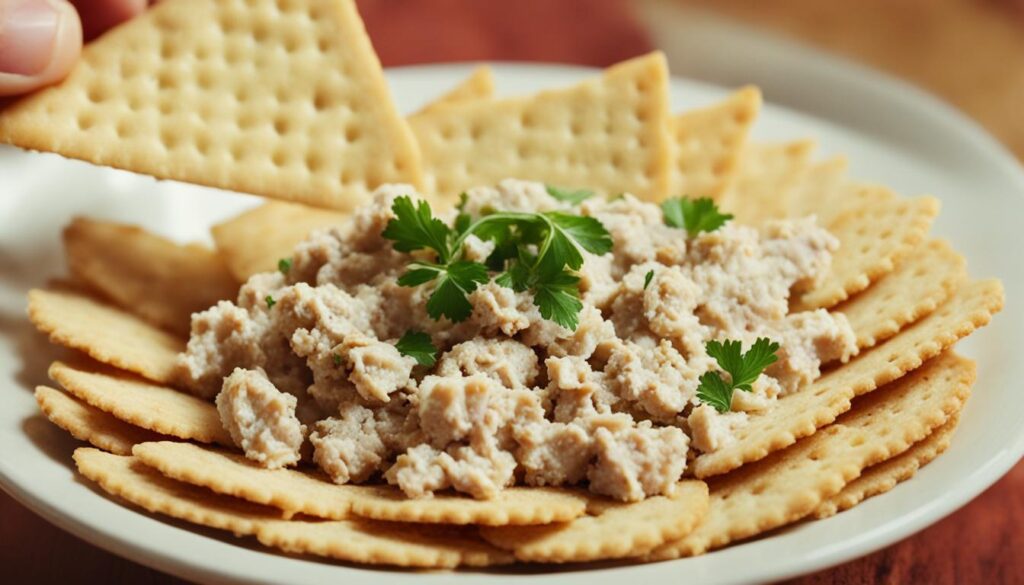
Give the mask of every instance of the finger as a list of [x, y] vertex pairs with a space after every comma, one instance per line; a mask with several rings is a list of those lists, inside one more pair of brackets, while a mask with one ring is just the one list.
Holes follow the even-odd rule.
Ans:
[[144, 11], [147, 6], [147, 0], [70, 0], [79, 13], [82, 24], [84, 39], [88, 42], [114, 26], [132, 18]]
[[80, 20], [74, 8], [64, 0], [0, 0], [0, 96], [18, 95], [58, 81], [68, 74], [80, 54], [82, 43], [82, 32]]

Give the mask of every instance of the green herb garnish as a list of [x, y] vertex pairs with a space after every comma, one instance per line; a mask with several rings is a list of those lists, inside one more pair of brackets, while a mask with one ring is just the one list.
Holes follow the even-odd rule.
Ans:
[[706, 198], [692, 199], [677, 197], [663, 201], [661, 205], [665, 225], [685, 229], [690, 237], [695, 237], [701, 232], [710, 232], [719, 228], [727, 221], [733, 218], [733, 215], [721, 213], [712, 199]]
[[433, 345], [430, 336], [425, 333], [413, 330], [409, 330], [396, 342], [396, 347], [402, 355], [414, 358], [421, 365], [430, 367], [436, 364], [437, 350]]
[[332, 355], [332, 360], [335, 366], [341, 366], [342, 362], [342, 358], [339, 354], [335, 353], [333, 354]]
[[646, 290], [650, 284], [653, 278], [654, 274], [654, 270], [650, 270], [645, 274], [644, 281], [643, 290]]
[[578, 205], [585, 200], [595, 195], [593, 191], [584, 189], [572, 190], [562, 189], [554, 186], [546, 185], [546, 190], [549, 195], [555, 199], [573, 205]]
[[290, 258], [280, 258], [277, 265], [278, 269], [282, 274], [287, 275], [291, 268], [294, 261]]
[[[396, 199], [392, 206], [393, 215], [382, 236], [393, 241], [396, 250], [406, 252], [429, 249], [435, 257], [433, 261], [415, 260], [397, 282], [403, 286], [417, 286], [434, 281], [438, 282], [427, 303], [427, 313], [435, 320], [445, 317], [455, 323], [469, 318], [473, 308], [467, 297], [481, 284], [490, 281], [490, 272], [499, 272], [494, 281], [519, 292], [530, 290], [542, 316], [570, 329], [575, 329], [582, 304], [579, 298], [578, 277], [573, 273], [583, 265], [582, 249], [598, 255], [610, 252], [613, 240], [597, 219], [561, 212], [531, 213], [494, 211], [477, 219], [456, 219], [457, 228], [450, 228], [434, 216], [426, 201], [415, 204], [407, 195]], [[495, 243], [495, 251], [482, 263], [463, 259], [463, 243], [470, 234]]]
[[268, 309], [270, 309], [278, 302], [270, 295], [265, 296], [265, 301]]
[[708, 354], [716, 360], [720, 368], [729, 374], [730, 382], [725, 381], [718, 372], [708, 371], [700, 377], [697, 396], [702, 402], [712, 405], [721, 414], [730, 410], [733, 393], [737, 389], [751, 391], [752, 385], [766, 368], [778, 359], [775, 353], [779, 348], [779, 344], [767, 338], [758, 338], [747, 353], [742, 353], [740, 340], [728, 340], [724, 342], [708, 341], [705, 346]]

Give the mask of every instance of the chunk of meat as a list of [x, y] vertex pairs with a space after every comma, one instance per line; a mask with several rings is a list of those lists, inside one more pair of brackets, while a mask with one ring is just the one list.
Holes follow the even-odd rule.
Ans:
[[[711, 405], [704, 404], [695, 408], [687, 419], [692, 443], [694, 448], [706, 453], [714, 451], [730, 444], [735, 441], [734, 430], [745, 424], [749, 418], [745, 412], [735, 412], [719, 413]], [[735, 394], [744, 392], [740, 391]]]
[[438, 363], [436, 371], [438, 375], [455, 377], [479, 374], [487, 376], [507, 388], [528, 388], [533, 384], [539, 374], [537, 354], [531, 349], [513, 339], [476, 339], [456, 345], [442, 356]]
[[670, 420], [683, 410], [696, 393], [699, 382], [698, 372], [689, 367], [686, 361], [669, 340], [661, 340], [652, 351], [632, 342], [623, 342], [613, 348], [605, 370], [613, 389], [621, 399], [635, 404], [653, 417], [664, 420]]
[[684, 471], [689, 440], [682, 430], [672, 426], [654, 427], [650, 421], [643, 421], [633, 426], [621, 418], [627, 415], [616, 415], [619, 421], [607, 416], [602, 420], [596, 420], [592, 434], [596, 459], [587, 472], [591, 491], [624, 501], [638, 501], [650, 496], [671, 494]]
[[314, 460], [336, 483], [361, 482], [387, 467], [392, 455], [408, 446], [422, 441], [422, 436], [409, 421], [410, 412], [409, 405], [390, 404], [387, 408], [372, 409], [354, 402], [347, 402], [340, 405], [335, 416], [318, 422], [309, 438], [314, 447]]
[[237, 368], [224, 380], [223, 388], [216, 398], [216, 405], [223, 426], [230, 434], [235, 444], [243, 450], [246, 457], [267, 468], [274, 469], [296, 464], [300, 458], [300, 449], [304, 441], [306, 429], [296, 416], [297, 397], [278, 390], [270, 381], [262, 370], [249, 370]]

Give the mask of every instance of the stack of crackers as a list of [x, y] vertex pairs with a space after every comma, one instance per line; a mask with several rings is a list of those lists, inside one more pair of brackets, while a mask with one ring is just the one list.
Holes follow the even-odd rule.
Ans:
[[[656, 53], [621, 63], [576, 86], [510, 99], [496, 99], [487, 67], [409, 118], [400, 117], [352, 0], [165, 0], [139, 19], [120, 26], [85, 49], [82, 62], [67, 80], [0, 111], [0, 140], [151, 175], [252, 193], [278, 199], [212, 228], [216, 249], [176, 243], [133, 227], [80, 217], [65, 230], [64, 241], [72, 280], [29, 293], [29, 317], [38, 329], [72, 352], [48, 370], [55, 387], [37, 387], [37, 402], [49, 420], [91, 446], [75, 450], [78, 471], [111, 496], [147, 511], [257, 539], [266, 547], [356, 562], [421, 567], [487, 566], [517, 562], [578, 562], [617, 558], [647, 561], [701, 554], [797, 521], [830, 516], [905, 481], [947, 447], [975, 378], [975, 364], [953, 353], [952, 345], [989, 321], [1004, 303], [999, 281], [968, 279], [963, 258], [948, 245], [927, 235], [939, 205], [932, 197], [909, 198], [847, 177], [844, 159], [814, 161], [812, 141], [760, 145], [746, 140], [760, 108], [760, 92], [748, 87], [705, 109], [670, 114], [666, 62]], [[245, 459], [226, 435], [214, 406], [174, 387], [174, 357], [184, 349], [190, 314], [234, 295], [246, 277], [270, 269], [313, 229], [337, 224], [381, 183], [408, 183], [444, 206], [465, 189], [510, 177], [592, 188], [609, 195], [628, 191], [653, 202], [672, 195], [709, 196], [746, 223], [813, 214], [842, 242], [825, 283], [792, 300], [794, 310], [822, 308], [845, 313], [857, 336], [859, 355], [749, 420], [734, 443], [696, 458], [675, 494], [631, 503], [612, 502], [579, 489], [510, 488], [495, 500], [478, 500], [449, 493], [412, 501], [388, 485], [335, 485], [313, 469], [265, 470]]]

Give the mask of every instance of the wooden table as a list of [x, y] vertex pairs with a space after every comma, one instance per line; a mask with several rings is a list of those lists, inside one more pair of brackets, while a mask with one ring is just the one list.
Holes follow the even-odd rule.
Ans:
[[[874, 0], [863, 4], [792, 0], [784, 2], [738, 2], [723, 2], [724, 10], [738, 17], [771, 26], [914, 79], [972, 112], [1024, 158], [1024, 118], [1017, 110], [1024, 99], [1014, 100], [1014, 93], [1024, 86], [1024, 65], [1014, 68], [1009, 65], [1024, 63], [1024, 18], [1013, 13], [1011, 7], [960, 0]], [[364, 0], [359, 3], [384, 65], [459, 60], [533, 60], [605, 65], [650, 49], [648, 38], [630, 16], [627, 4], [613, 0], [574, 1], [520, 0], [513, 2], [470, 0]], [[795, 582], [809, 583], [1024, 583], [1024, 467], [1023, 463], [964, 509], [923, 532], [879, 552]], [[0, 562], [5, 583], [178, 583], [182, 581], [111, 555], [52, 526], [0, 493]], [[944, 78], [936, 50], [948, 55], [972, 46], [967, 65], [973, 69], [954, 71]], [[909, 40], [898, 35], [876, 33], [901, 21], [916, 32]], [[1004, 75], [994, 75], [993, 58], [1007, 63]], [[942, 42], [941, 31], [956, 30], [952, 42]], [[841, 12], [858, 6], [853, 24]], [[857, 31], [872, 30], [877, 34], [859, 36]], [[1016, 36], [1008, 34], [1009, 26], [1016, 26]], [[975, 85], [963, 88], [964, 79]]]

